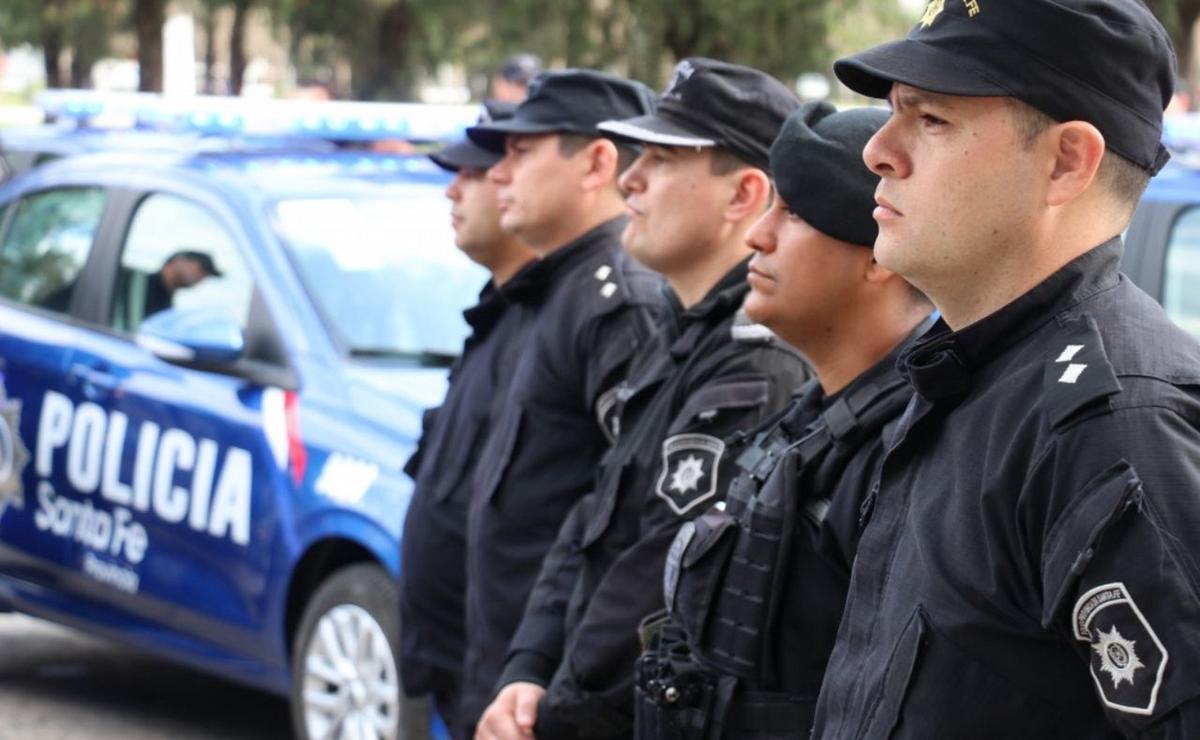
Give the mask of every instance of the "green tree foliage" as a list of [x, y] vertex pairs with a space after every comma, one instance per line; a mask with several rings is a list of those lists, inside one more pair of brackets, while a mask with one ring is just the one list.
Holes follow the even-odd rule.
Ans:
[[441, 0], [411, 0], [412, 10], [421, 30], [419, 44], [412, 50], [427, 67], [446, 59], [461, 59], [473, 73], [486, 74], [511, 52], [523, 49], [538, 54], [551, 63], [604, 68], [662, 85], [676, 61], [687, 56], [710, 56], [756, 66], [790, 81], [800, 72], [817, 68], [826, 56], [827, 0], [796, 0], [786, 3], [770, 0], [592, 0], [564, 3], [547, 0], [462, 0], [450, 4]]
[[1160, 20], [1171, 35], [1178, 59], [1178, 69], [1181, 79], [1190, 93], [1191, 107], [1194, 111], [1200, 95], [1200, 76], [1197, 72], [1193, 36], [1197, 19], [1200, 18], [1200, 0], [1147, 0], [1147, 4]]
[[[109, 40], [127, 11], [125, 0], [4, 0], [0, 5], [0, 48], [28, 43], [42, 49], [47, 82], [49, 86], [89, 86], [91, 65], [109, 52]], [[69, 52], [72, 60], [69, 69], [64, 70], [61, 64], [63, 52]]]

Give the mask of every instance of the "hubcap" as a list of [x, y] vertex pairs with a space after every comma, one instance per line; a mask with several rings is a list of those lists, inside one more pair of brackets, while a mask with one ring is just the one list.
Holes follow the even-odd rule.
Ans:
[[304, 662], [303, 708], [307, 732], [310, 740], [397, 740], [399, 732], [400, 688], [396, 663], [382, 628], [366, 610], [352, 604], [341, 604], [322, 615], [305, 649]]

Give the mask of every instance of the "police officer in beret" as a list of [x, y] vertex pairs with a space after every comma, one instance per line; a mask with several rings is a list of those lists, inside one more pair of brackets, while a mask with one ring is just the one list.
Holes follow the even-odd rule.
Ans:
[[645, 85], [589, 70], [566, 70], [541, 74], [511, 119], [471, 127], [467, 135], [481, 147], [506, 154], [488, 173], [497, 186], [501, 228], [525, 240], [541, 257], [531, 277], [531, 290], [516, 300], [530, 327], [512, 367], [514, 381], [501, 393], [500, 408], [477, 463], [468, 530], [467, 633], [463, 717], [473, 722], [487, 706], [541, 563], [569, 509], [590, 489], [596, 466], [614, 435], [610, 401], [634, 351], [649, 339], [662, 299], [660, 277], [633, 262], [619, 244], [626, 222], [617, 179], [621, 166], [633, 157], [599, 134], [597, 123], [645, 114], [653, 110], [654, 95]]
[[931, 325], [929, 302], [900, 276], [876, 263], [870, 250], [878, 231], [872, 215], [877, 178], [861, 161], [862, 148], [888, 117], [881, 109], [838, 111], [826, 102], [810, 102], [790, 116], [769, 152], [779, 196], [748, 235], [756, 254], [750, 264], [746, 312], [803, 352], [816, 372], [786, 409], [752, 432], [734, 467], [736, 474], [719, 502], [679, 531], [665, 568], [666, 617], [646, 623], [643, 633], [651, 647], [638, 664], [637, 737], [757, 740], [807, 737], [815, 703], [844, 602], [856, 538], [859, 506], [867, 498], [883, 455], [885, 437], [912, 394], [894, 365], [901, 346]]
[[653, 336], [632, 359], [626, 378], [611, 397], [618, 436], [595, 476], [594, 491], [573, 509], [547, 559], [508, 654], [498, 696], [480, 721], [477, 737], [486, 740], [534, 735], [549, 738], [629, 738], [633, 726], [633, 665], [640, 651], [636, 629], [643, 618], [661, 607], [661, 569], [676, 529], [718, 496], [733, 467], [728, 435], [753, 425], [783, 406], [808, 373], [800, 355], [739, 313], [748, 289], [746, 233], [771, 200], [767, 149], [798, 100], [782, 83], [756, 69], [695, 57], [678, 64], [654, 114], [600, 124], [600, 129], [617, 140], [640, 143], [643, 152], [621, 178], [629, 219], [622, 236], [623, 248], [642, 264], [666, 276], [668, 310]]
[[876, 258], [928, 293], [943, 320], [899, 359], [917, 394], [889, 450], [857, 554], [847, 607], [817, 707], [816, 738], [1200, 738], [1200, 434], [1200, 346], [1118, 271], [1122, 236], [1142, 189], [1168, 158], [1160, 143], [1163, 110], [1172, 96], [1175, 60], [1164, 28], [1138, 0], [935, 0], [908, 37], [841, 60], [834, 70], [854, 91], [889, 99], [894, 115], [865, 148], [865, 161], [879, 176]]
[[[432, 161], [455, 175], [445, 193], [451, 203], [450, 216], [458, 249], [491, 272], [491, 280], [483, 287], [477, 304], [463, 313], [472, 332], [450, 373], [450, 384], [441, 406], [426, 413], [420, 444], [405, 470], [416, 482], [402, 537], [401, 614], [403, 627], [401, 674], [406, 692], [413, 696], [432, 695], [438, 711], [455, 737], [469, 736], [456, 711], [462, 682], [466, 565], [465, 533], [472, 474], [488, 426], [491, 402], [506, 384], [522, 343], [524, 325], [519, 312], [509, 307], [524, 288], [536, 254], [522, 240], [500, 230], [495, 184], [486, 177], [487, 171], [501, 156], [465, 140], [450, 145], [430, 155]], [[480, 122], [511, 118], [515, 105], [490, 100], [484, 104]]]

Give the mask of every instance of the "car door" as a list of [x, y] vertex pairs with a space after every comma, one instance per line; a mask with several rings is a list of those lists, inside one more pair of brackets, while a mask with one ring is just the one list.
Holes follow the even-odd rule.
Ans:
[[[57, 584], [73, 569], [78, 540], [89, 535], [97, 526], [87, 502], [63, 499], [58, 494], [86, 472], [86, 455], [54, 462], [48, 455], [50, 439], [44, 430], [54, 411], [45, 402], [68, 391], [71, 356], [79, 336], [85, 331], [72, 313], [79, 300], [80, 286], [89, 282], [97, 237], [108, 212], [106, 192], [100, 187], [49, 187], [22, 194], [3, 206], [0, 236], [0, 574], [43, 586]], [[79, 392], [90, 392], [92, 387], [84, 385]]]
[[1126, 236], [1126, 247], [1122, 260], [1122, 270], [1139, 286], [1162, 304], [1171, 319], [1195, 336], [1200, 337], [1200, 292], [1194, 288], [1200, 280], [1200, 204], [1182, 201], [1177, 198], [1156, 198], [1146, 197], [1140, 204]]
[[[81, 446], [89, 450], [98, 472], [65, 494], [89, 504], [113, 522], [111, 540], [83, 541], [77, 567], [102, 586], [94, 595], [108, 606], [244, 655], [269, 654], [275, 646], [264, 645], [258, 633], [267, 609], [266, 588], [280, 531], [280, 501], [288, 498], [292, 485], [286, 472], [286, 446], [266, 430], [282, 418], [284, 390], [254, 379], [248, 369], [271, 363], [255, 357], [279, 358], [279, 348], [264, 349], [261, 337], [273, 335], [245, 257], [247, 244], [231, 221], [197, 200], [164, 191], [129, 196], [128, 225], [112, 252], [103, 305], [107, 324], [81, 336], [69, 361], [77, 388], [54, 400], [60, 414], [71, 421], [69, 435], [54, 435], [53, 462], [67, 463]], [[204, 367], [168, 362], [137, 341], [142, 320], [166, 306], [182, 312], [223, 311], [249, 335], [261, 338], [246, 349], [250, 356], [226, 367]], [[186, 280], [164, 289], [170, 264], [183, 253], [205, 256], [213, 269], [197, 281]], [[81, 388], [89, 383], [105, 390], [90, 397]], [[117, 542], [118, 525], [131, 530]], [[82, 413], [95, 420], [80, 423]]]

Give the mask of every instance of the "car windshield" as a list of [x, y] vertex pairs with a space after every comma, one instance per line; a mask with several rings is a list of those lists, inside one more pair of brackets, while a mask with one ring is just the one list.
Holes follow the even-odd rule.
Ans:
[[434, 358], [457, 355], [469, 330], [461, 312], [475, 302], [488, 274], [455, 248], [447, 203], [438, 187], [415, 184], [387, 189], [384, 195], [292, 198], [278, 201], [272, 206], [274, 229], [293, 254], [308, 288], [333, 330], [355, 356]]

